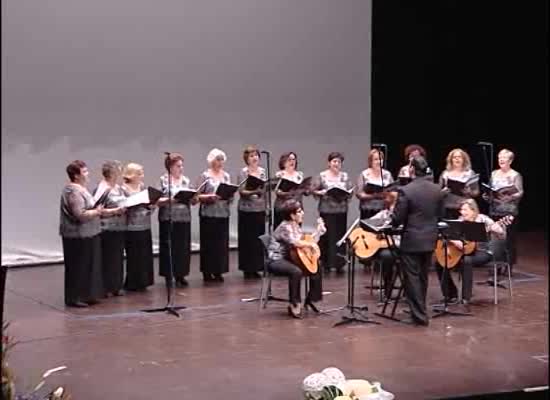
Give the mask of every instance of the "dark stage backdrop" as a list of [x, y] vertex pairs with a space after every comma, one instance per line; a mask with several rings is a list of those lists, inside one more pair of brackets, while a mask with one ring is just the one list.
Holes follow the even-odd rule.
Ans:
[[480, 149], [475, 143], [486, 140], [495, 144], [495, 153], [504, 146], [515, 152], [516, 158], [512, 166], [524, 175], [525, 194], [521, 207], [520, 230], [547, 230], [548, 200], [548, 32], [548, 1], [513, 2], [456, 0], [430, 0], [412, 3], [406, 0], [375, 0], [373, 4], [372, 142], [386, 142], [389, 146], [389, 167], [394, 171], [404, 163], [402, 152], [406, 144], [419, 143], [427, 147], [430, 162], [437, 176], [443, 170], [448, 150], [461, 146], [471, 154], [474, 169], [486, 176], [484, 159]]
[[[101, 163], [108, 158], [144, 164], [146, 184], [156, 185], [163, 170], [163, 151], [179, 151], [185, 155], [185, 173], [194, 180], [206, 166], [206, 155], [213, 146], [223, 149], [228, 155], [227, 168], [234, 178], [243, 165], [242, 150], [245, 144], [255, 144], [272, 152], [274, 168], [281, 152], [292, 150], [299, 154], [299, 167], [309, 176], [325, 168], [327, 153], [336, 150], [346, 153], [345, 169], [355, 176], [363, 168], [370, 143], [371, 0], [92, 0], [2, 0], [2, 264], [12, 265], [61, 260], [61, 243], [58, 233], [60, 191], [66, 180], [65, 165], [74, 159], [84, 159], [92, 169], [92, 186], [99, 180]], [[315, 204], [309, 199], [306, 206], [306, 225], [313, 225], [317, 214]], [[193, 245], [198, 246], [198, 221], [195, 207], [193, 218]], [[237, 217], [234, 209], [231, 220], [231, 241], [235, 243]], [[358, 214], [356, 202], [352, 204], [349, 221]], [[156, 213], [153, 227], [155, 246], [157, 241]]]

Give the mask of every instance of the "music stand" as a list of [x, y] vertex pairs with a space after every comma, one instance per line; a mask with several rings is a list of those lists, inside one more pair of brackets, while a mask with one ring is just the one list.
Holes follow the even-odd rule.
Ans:
[[[448, 240], [459, 240], [463, 242], [468, 241], [483, 242], [487, 242], [488, 240], [487, 234], [484, 223], [456, 220], [443, 220], [444, 224], [438, 227], [444, 250], [445, 262], [441, 280], [442, 285], [445, 286], [447, 282], [447, 274], [451, 274], [447, 263], [448, 257]], [[449, 310], [447, 301], [448, 297], [444, 295], [444, 303], [442, 309], [437, 308], [439, 305], [434, 305], [433, 311], [437, 313], [431, 318], [436, 318], [444, 315], [467, 316], [471, 316], [471, 312], [459, 312]]]
[[333, 327], [349, 324], [356, 322], [363, 323], [380, 324], [379, 322], [371, 320], [363, 313], [368, 310], [368, 306], [356, 306], [354, 299], [355, 275], [355, 253], [353, 250], [354, 243], [352, 243], [349, 237], [351, 233], [359, 223], [360, 219], [358, 217], [346, 232], [342, 238], [336, 243], [337, 247], [346, 246], [345, 251], [348, 268], [347, 304], [341, 307], [322, 311], [321, 313], [325, 314], [331, 312], [343, 310], [347, 310], [347, 313], [342, 316], [340, 321], [336, 322]]

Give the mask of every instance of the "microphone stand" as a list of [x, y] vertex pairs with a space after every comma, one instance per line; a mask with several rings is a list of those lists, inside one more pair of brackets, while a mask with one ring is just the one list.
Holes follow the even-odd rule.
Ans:
[[[487, 157], [486, 148], [485, 150], [486, 145], [482, 145], [482, 148], [484, 160], [484, 164], [487, 174], [488, 184], [492, 187], [491, 183], [491, 179], [493, 168], [494, 156], [493, 145], [488, 143], [490, 150], [490, 158], [488, 161]], [[490, 190], [489, 197], [489, 210], [488, 214], [490, 215], [493, 209], [493, 202], [494, 196], [492, 190]]]
[[168, 222], [169, 228], [167, 240], [167, 246], [169, 266], [169, 276], [166, 280], [167, 294], [167, 306], [160, 308], [142, 310], [145, 312], [151, 313], [158, 312], [166, 312], [177, 317], [181, 317], [177, 310], [188, 308], [185, 306], [174, 306], [172, 302], [172, 292], [174, 280], [174, 272], [172, 256], [172, 234], [173, 230], [172, 211], [172, 204], [171, 185], [172, 177], [170, 169], [168, 167], [168, 209], [169, 213], [168, 218]]
[[273, 227], [273, 212], [271, 184], [271, 160], [270, 153], [266, 151], [264, 153], [267, 157], [266, 163], [267, 177], [267, 185], [268, 185], [267, 189], [266, 198], [267, 202], [266, 207], [266, 216], [268, 228], [268, 234], [271, 235]]

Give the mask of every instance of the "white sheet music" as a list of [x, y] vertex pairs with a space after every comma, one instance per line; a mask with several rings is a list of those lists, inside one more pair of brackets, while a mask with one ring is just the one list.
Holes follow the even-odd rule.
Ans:
[[139, 192], [128, 197], [122, 201], [120, 206], [122, 207], [126, 207], [126, 208], [134, 206], [141, 204], [149, 204], [150, 202], [148, 190], [144, 190], [140, 192]]

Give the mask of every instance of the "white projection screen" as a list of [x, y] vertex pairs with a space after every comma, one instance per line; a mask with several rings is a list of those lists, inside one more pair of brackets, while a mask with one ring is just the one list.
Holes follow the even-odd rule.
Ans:
[[[58, 232], [60, 191], [67, 180], [65, 166], [74, 159], [83, 159], [92, 170], [91, 189], [100, 179], [100, 165], [106, 160], [134, 161], [144, 165], [146, 184], [156, 186], [163, 171], [163, 151], [179, 151], [185, 156], [185, 173], [194, 180], [206, 166], [206, 155], [213, 146], [224, 150], [228, 157], [226, 168], [234, 180], [243, 163], [241, 150], [249, 143], [271, 152], [274, 173], [281, 152], [294, 150], [299, 156], [299, 168], [308, 176], [325, 169], [329, 151], [342, 151], [345, 156], [344, 169], [355, 177], [365, 165], [370, 143], [371, 0], [2, 0], [2, 265], [34, 265], [62, 261], [61, 241]], [[317, 218], [316, 202], [306, 199], [306, 225], [312, 226]], [[198, 249], [198, 209], [193, 208], [193, 248]], [[237, 215], [235, 202], [231, 220], [231, 244], [236, 245]], [[350, 224], [358, 215], [357, 199], [352, 200], [348, 217]], [[153, 216], [154, 244], [157, 251], [158, 225], [156, 212]]]

